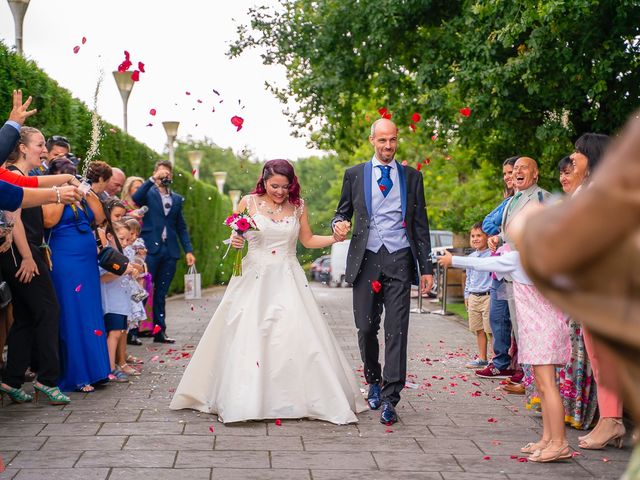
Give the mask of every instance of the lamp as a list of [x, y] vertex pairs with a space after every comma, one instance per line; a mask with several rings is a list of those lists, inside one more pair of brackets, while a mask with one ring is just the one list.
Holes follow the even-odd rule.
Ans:
[[128, 71], [123, 72], [115, 71], [114, 70], [113, 75], [121, 96], [123, 103], [123, 120], [124, 132], [127, 133], [128, 131], [128, 119], [127, 115], [128, 105], [128, 100], [133, 87], [135, 83], [132, 78], [132, 72]]
[[236, 211], [240, 200], [241, 195], [241, 191], [239, 190], [229, 190], [228, 194], [232, 202], [233, 207], [233, 211]]
[[213, 172], [213, 175], [219, 192], [222, 196], [224, 193], [224, 185], [226, 180], [227, 172], [221, 171], [217, 171], [219, 172]]
[[175, 121], [164, 121], [162, 123], [166, 133], [169, 152], [169, 160], [172, 166], [175, 164], [174, 149], [174, 143], [176, 139], [179, 125], [179, 122]]
[[200, 164], [203, 157], [203, 152], [198, 150], [187, 151], [188, 158], [192, 168], [194, 177], [197, 181], [200, 178], [199, 171]]
[[8, 0], [9, 5], [14, 18], [15, 32], [15, 38], [16, 52], [21, 55], [23, 54], [23, 22], [30, 0]]

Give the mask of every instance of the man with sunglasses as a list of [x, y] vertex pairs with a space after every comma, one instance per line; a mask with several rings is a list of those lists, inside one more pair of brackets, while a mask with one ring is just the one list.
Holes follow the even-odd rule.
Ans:
[[[154, 288], [153, 297], [153, 320], [155, 325], [160, 327], [160, 331], [155, 334], [153, 342], [164, 343], [175, 343], [174, 339], [167, 337], [166, 330], [165, 300], [172, 280], [175, 274], [177, 261], [180, 257], [180, 243], [185, 253], [185, 259], [188, 266], [192, 265], [196, 262], [183, 213], [184, 198], [171, 190], [170, 186], [172, 181], [172, 166], [170, 162], [161, 160], [156, 163], [153, 175], [141, 185], [139, 189], [132, 195], [133, 201], [139, 206], [147, 206], [148, 210], [143, 217], [141, 235], [145, 243], [147, 250], [146, 264], [149, 272], [152, 276]], [[159, 330], [154, 327], [154, 331]]]

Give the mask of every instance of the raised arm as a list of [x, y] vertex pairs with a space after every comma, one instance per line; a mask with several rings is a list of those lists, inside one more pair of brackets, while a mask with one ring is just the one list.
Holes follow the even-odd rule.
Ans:
[[326, 236], [314, 235], [309, 225], [306, 205], [303, 205], [303, 210], [300, 219], [300, 225], [299, 240], [305, 248], [324, 248], [337, 242], [334, 236]]

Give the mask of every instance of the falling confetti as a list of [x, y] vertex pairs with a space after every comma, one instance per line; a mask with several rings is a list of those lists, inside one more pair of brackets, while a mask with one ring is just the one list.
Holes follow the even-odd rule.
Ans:
[[413, 113], [411, 117], [411, 121], [414, 123], [418, 123], [421, 119], [421, 115], [419, 113], [415, 112], [416, 113]]
[[81, 288], [82, 288], [82, 284], [80, 284], [75, 287], [75, 291], [76, 293], [80, 292]]
[[85, 44], [87, 40], [86, 37], [82, 37], [81, 43], [84, 45]]
[[140, 79], [140, 73], [138, 70], [134, 70], [134, 71], [131, 76], [131, 78], [134, 82], [138, 82]]
[[214, 426], [212, 425], [209, 426], [209, 431], [212, 433], [214, 433]]
[[161, 332], [162, 329], [161, 328], [159, 325], [155, 325], [152, 332], [153, 335], [156, 335]]
[[73, 53], [75, 54], [79, 54], [78, 53], [80, 49], [80, 46], [75, 46], [73, 49]]
[[151, 116], [155, 116], [157, 113], [157, 112], [155, 108], [151, 108], [153, 109], [150, 109], [149, 113]]
[[186, 91], [185, 93], [188, 97], [189, 95], [190, 97], [191, 93], [190, 91]]
[[465, 117], [469, 117], [471, 114], [471, 109], [468, 107], [464, 107], [459, 110], [459, 112], [460, 114]]
[[242, 117], [236, 116], [232, 116], [230, 122], [231, 120], [232, 125], [234, 125], [237, 129], [237, 131], [240, 131], [243, 127], [244, 120]]
[[371, 287], [374, 292], [375, 293], [379, 293], [382, 288], [382, 284], [378, 281], [376, 280], [371, 282]]
[[103, 331], [98, 329], [94, 330], [94, 335], [99, 336], [99, 337], [103, 335]]
[[274, 423], [275, 423], [276, 426], [280, 426], [282, 425], [282, 421], [280, 419], [276, 419]]
[[138, 62], [138, 70], [143, 73], [147, 73], [145, 71], [145, 64], [142, 62]]
[[489, 460], [492, 458], [489, 456], [485, 456], [484, 455], [483, 460], [487, 461], [485, 460]]

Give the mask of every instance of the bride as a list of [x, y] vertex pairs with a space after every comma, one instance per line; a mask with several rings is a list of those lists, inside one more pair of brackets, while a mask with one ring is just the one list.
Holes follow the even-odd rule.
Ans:
[[[188, 408], [218, 415], [219, 420], [226, 423], [262, 419], [307, 418], [323, 420], [337, 424], [357, 422], [356, 414], [367, 409], [351, 368], [315, 301], [303, 271], [295, 256], [297, 239], [307, 248], [323, 248], [335, 243], [334, 237], [314, 235], [310, 228], [306, 210], [292, 165], [287, 160], [272, 160], [267, 162], [253, 192], [239, 202], [238, 211], [248, 210], [259, 229], [245, 233], [250, 248], [243, 262], [243, 274], [232, 278], [221, 302], [208, 325], [171, 401], [170, 409]], [[232, 236], [232, 247], [242, 248], [244, 241], [241, 236]]]

